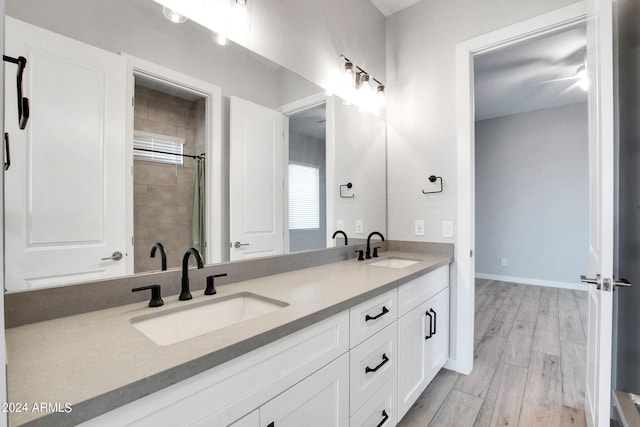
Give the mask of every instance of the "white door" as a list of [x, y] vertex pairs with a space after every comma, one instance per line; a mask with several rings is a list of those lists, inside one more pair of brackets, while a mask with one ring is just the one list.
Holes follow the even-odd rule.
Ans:
[[284, 117], [281, 113], [236, 97], [230, 97], [230, 164], [229, 168], [230, 202], [230, 260], [238, 260], [280, 254], [284, 252]]
[[[25, 130], [18, 129], [16, 95], [15, 64], [5, 64], [5, 130], [10, 136], [11, 167], [5, 172], [6, 288], [11, 291], [124, 275], [127, 271], [127, 258], [125, 240], [125, 160], [126, 62], [119, 56], [14, 19], [6, 17], [6, 54], [10, 56], [25, 56], [27, 61], [23, 83], [24, 94], [30, 101], [30, 118]], [[119, 260], [101, 260], [119, 251], [124, 257]]]
[[594, 279], [597, 274], [601, 277], [598, 284], [590, 284], [588, 295], [589, 304], [587, 364], [587, 373], [585, 399], [588, 426], [608, 426], [610, 419], [613, 286], [614, 208], [614, 147], [613, 50], [612, 0], [588, 0], [587, 31], [588, 70], [590, 79], [589, 102], [589, 195], [589, 276]]

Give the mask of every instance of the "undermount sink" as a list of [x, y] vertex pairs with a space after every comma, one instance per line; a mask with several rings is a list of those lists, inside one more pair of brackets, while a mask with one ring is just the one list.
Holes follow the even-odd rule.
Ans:
[[397, 258], [392, 257], [388, 258], [385, 258], [375, 261], [367, 263], [369, 264], [367, 265], [379, 267], [394, 268], [402, 268], [410, 266], [416, 264], [420, 262], [420, 260], [409, 259], [405, 258]]
[[243, 292], [207, 301], [183, 306], [157, 313], [147, 314], [130, 319], [130, 323], [141, 332], [156, 343], [163, 346], [174, 344], [192, 338], [271, 312], [288, 305], [287, 303], [247, 292]]

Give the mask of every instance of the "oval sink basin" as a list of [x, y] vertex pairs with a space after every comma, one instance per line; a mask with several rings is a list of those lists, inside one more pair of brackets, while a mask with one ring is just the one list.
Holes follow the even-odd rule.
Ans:
[[392, 258], [385, 258], [375, 261], [367, 263], [371, 266], [393, 268], [402, 268], [410, 266], [416, 264], [420, 262], [419, 260], [400, 258], [396, 258], [390, 257]]
[[130, 323], [141, 332], [156, 343], [163, 346], [174, 344], [192, 338], [271, 312], [288, 305], [287, 303], [247, 292], [243, 292], [211, 300], [183, 306], [157, 313], [147, 314], [130, 319]]

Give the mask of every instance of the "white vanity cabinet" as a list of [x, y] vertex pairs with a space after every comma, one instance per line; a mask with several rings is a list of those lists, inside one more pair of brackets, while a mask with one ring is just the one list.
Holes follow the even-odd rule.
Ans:
[[449, 298], [448, 265], [418, 278], [398, 288], [398, 297], [401, 314], [398, 320], [398, 421], [402, 418], [435, 376], [444, 365], [448, 357], [449, 339]]

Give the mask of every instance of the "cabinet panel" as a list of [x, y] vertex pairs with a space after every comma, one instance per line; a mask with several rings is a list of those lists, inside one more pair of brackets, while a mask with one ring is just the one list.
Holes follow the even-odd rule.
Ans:
[[394, 289], [364, 302], [350, 309], [350, 348], [354, 347], [366, 339], [387, 326], [397, 319], [397, 290]]
[[399, 318], [398, 323], [398, 404], [399, 420], [404, 415], [426, 387], [426, 377], [425, 364], [427, 347], [425, 338], [428, 334], [427, 318], [425, 314], [428, 307], [428, 300], [405, 315]]
[[433, 318], [433, 325], [431, 337], [426, 343], [427, 347], [425, 367], [427, 384], [431, 381], [447, 361], [449, 353], [449, 288], [446, 288], [428, 301], [429, 307], [428, 309]]
[[432, 297], [449, 285], [449, 267], [448, 264], [402, 285], [398, 289], [398, 316], [404, 315], [428, 299]]
[[377, 426], [384, 427], [389, 427], [394, 426], [398, 423], [397, 404], [397, 379], [395, 376], [390, 380], [368, 401], [351, 417], [350, 427], [373, 427]]
[[348, 355], [345, 354], [333, 362], [270, 401], [260, 408], [260, 426], [267, 426], [271, 425], [279, 427], [340, 427], [347, 427], [349, 422], [348, 395], [348, 374], [349, 366]]
[[397, 370], [397, 347], [396, 343], [397, 331], [395, 323], [394, 323], [373, 336], [350, 351], [350, 413], [354, 414], [357, 410], [395, 375]]

